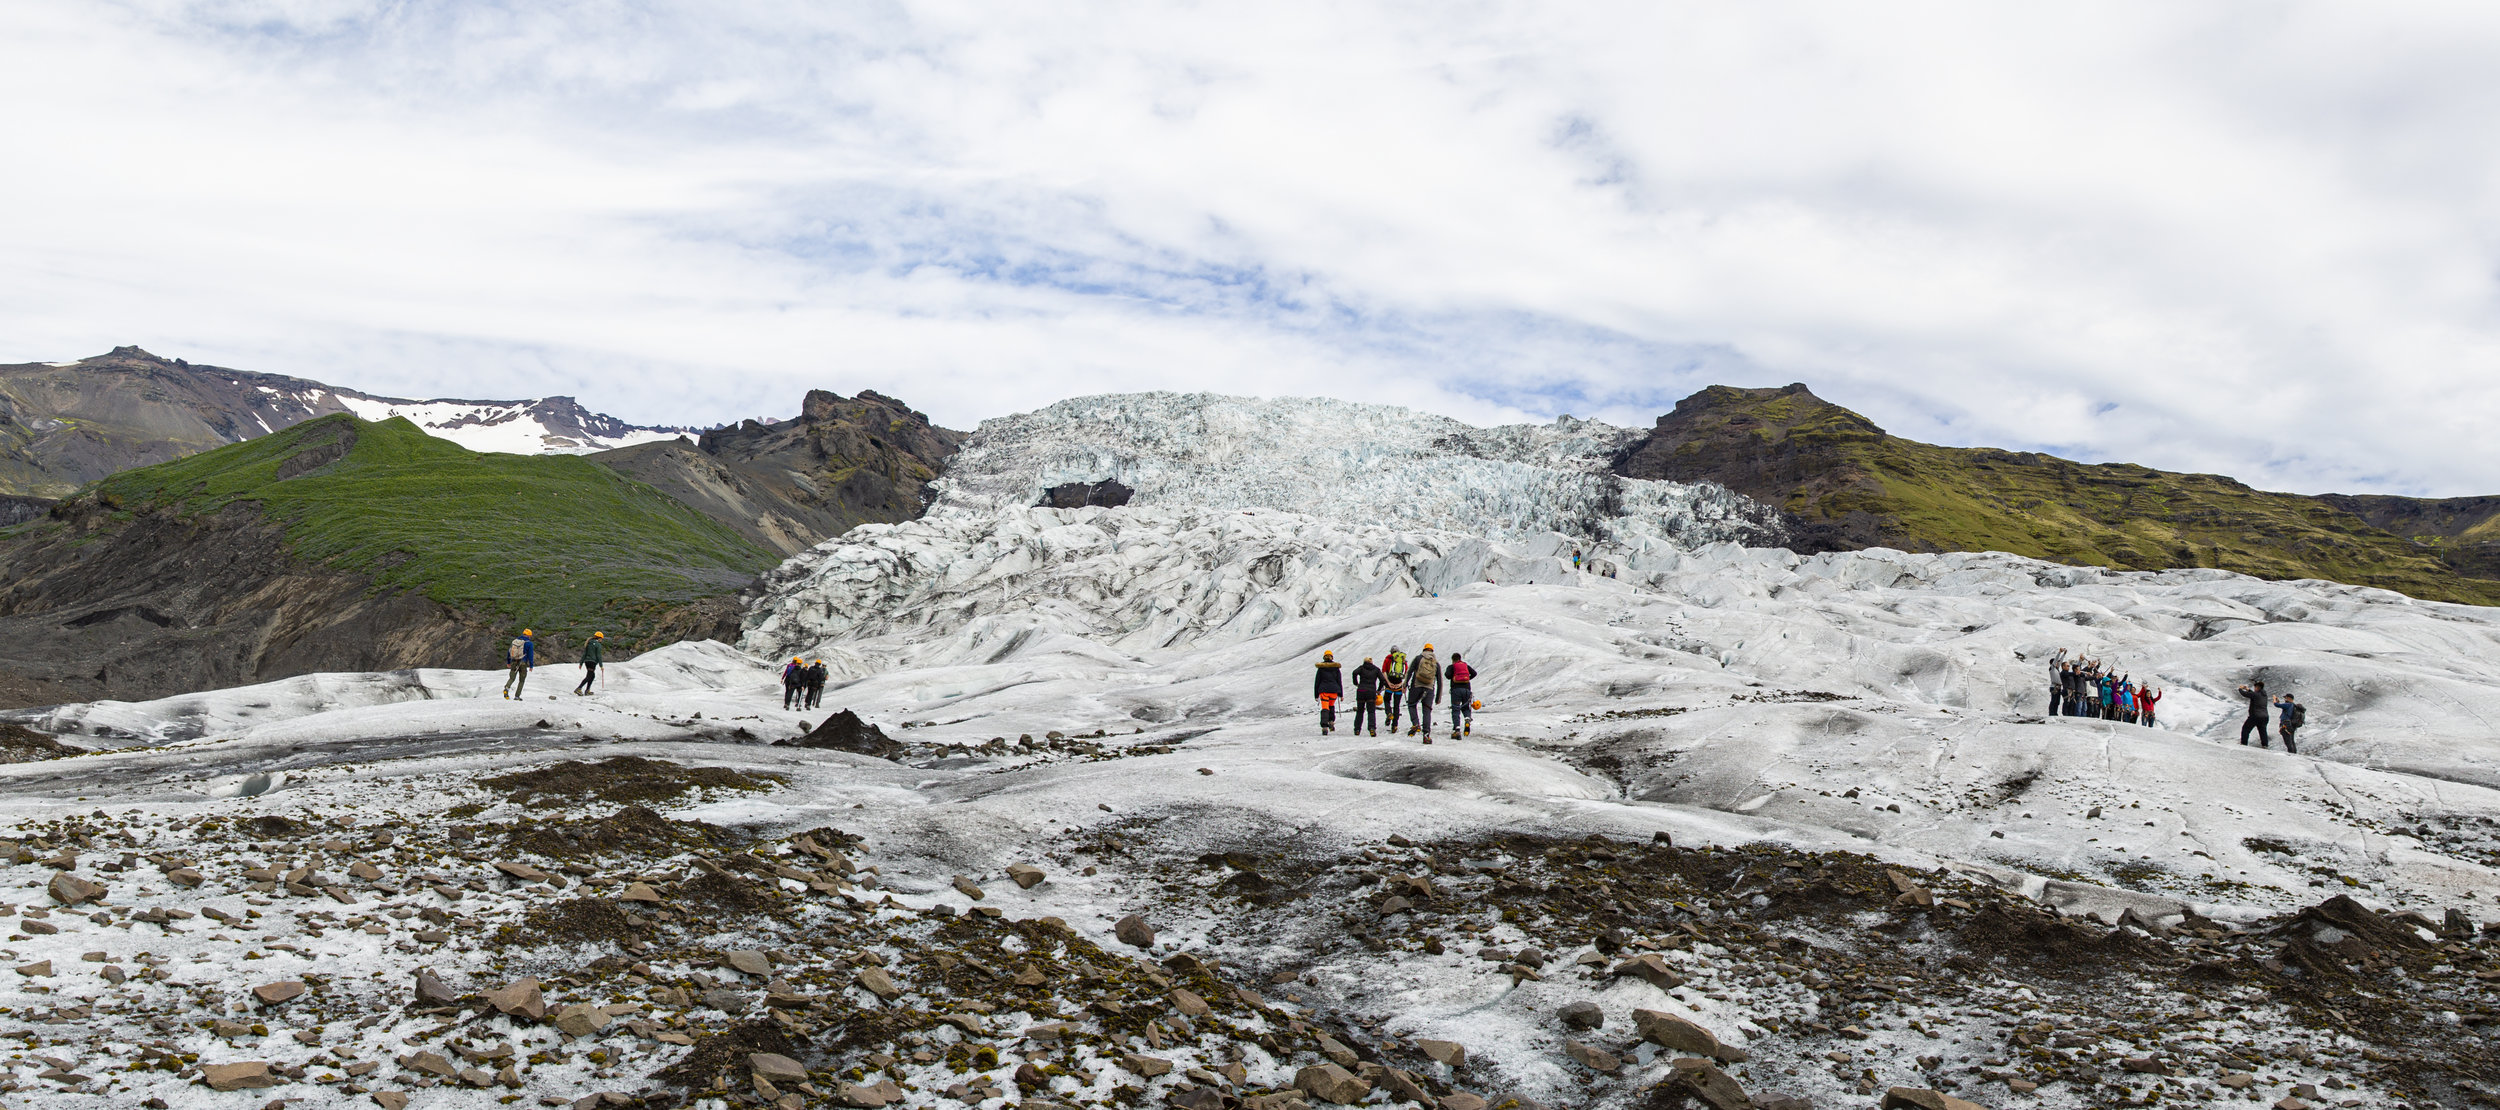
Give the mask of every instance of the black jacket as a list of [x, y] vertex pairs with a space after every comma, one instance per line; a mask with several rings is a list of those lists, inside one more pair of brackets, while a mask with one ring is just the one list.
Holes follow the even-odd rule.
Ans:
[[1352, 675], [1358, 697], [1367, 700], [1376, 697], [1379, 692], [1383, 678], [1383, 671], [1372, 662], [1367, 660], [1357, 668]]
[[1332, 661], [1318, 663], [1314, 687], [1314, 697], [1327, 694], [1343, 696], [1342, 670], [1339, 663]]
[[2262, 686], [2246, 690], [2239, 695], [2248, 703], [2246, 720], [2261, 721], [2267, 719], [2270, 702]]

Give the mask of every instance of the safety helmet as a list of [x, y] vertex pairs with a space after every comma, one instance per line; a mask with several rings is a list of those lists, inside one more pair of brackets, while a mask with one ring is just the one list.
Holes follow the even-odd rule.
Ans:
[[1323, 651], [1323, 660], [1333, 660], [1333, 651]]
[[1423, 645], [1422, 650], [1429, 651], [1433, 650], [1433, 644], [1427, 643]]
[[533, 630], [526, 628], [522, 632], [522, 636], [530, 636], [534, 634]]
[[593, 634], [593, 639], [604, 639], [604, 631], [598, 631]]

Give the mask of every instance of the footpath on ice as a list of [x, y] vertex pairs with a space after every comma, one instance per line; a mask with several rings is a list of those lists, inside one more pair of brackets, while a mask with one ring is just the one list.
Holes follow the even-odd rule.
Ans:
[[[779, 571], [743, 646], [681, 644], [611, 668], [600, 693], [572, 697], [573, 668], [542, 667], [519, 702], [487, 671], [320, 676], [144, 703], [96, 703], [17, 715], [25, 726], [101, 752], [0, 766], [23, 903], [0, 1002], [23, 1028], [16, 1081], [59, 1105], [242, 1105], [266, 1088], [306, 1105], [485, 1106], [506, 1098], [727, 1105], [1241, 1105], [1381, 1101], [1452, 1107], [1696, 1105], [2114, 1105], [2259, 1096], [2268, 1105], [2482, 1105], [2495, 1061], [2494, 863], [2500, 859], [2493, 616], [2376, 591], [2201, 572], [2110, 574], [1993, 555], [1813, 557], [1630, 537], [1606, 553], [1613, 578], [1573, 570], [1561, 536], [1500, 540], [1280, 512], [1147, 506], [965, 513], [857, 530]], [[1472, 736], [1320, 735], [1308, 685], [1321, 650], [1347, 662], [1425, 645], [1476, 664], [1484, 708]], [[2163, 728], [2042, 717], [2048, 655], [2063, 647], [2167, 688]], [[2237, 746], [2234, 687], [2259, 676], [2310, 705], [2302, 756]], [[826, 658], [837, 674], [820, 709], [784, 709], [774, 667], [792, 655]]]

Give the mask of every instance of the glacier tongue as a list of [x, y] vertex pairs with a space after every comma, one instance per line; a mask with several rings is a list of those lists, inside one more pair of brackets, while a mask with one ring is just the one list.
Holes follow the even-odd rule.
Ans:
[[1720, 487], [1618, 478], [1606, 470], [1612, 456], [1641, 437], [1638, 431], [1565, 416], [1551, 424], [1482, 428], [1400, 407], [1313, 398], [1256, 399], [1206, 394], [1145, 393], [1074, 398], [1028, 413], [985, 421], [938, 482], [932, 515], [987, 514], [1038, 504], [1045, 490], [1064, 484], [1116, 481], [1134, 490], [1133, 504], [1145, 507], [1286, 510], [1351, 523], [1448, 530], [1487, 538], [1521, 540], [1551, 532], [1629, 547], [1650, 539], [1688, 547], [1723, 540], [1761, 543], [1781, 538], [1775, 511]]

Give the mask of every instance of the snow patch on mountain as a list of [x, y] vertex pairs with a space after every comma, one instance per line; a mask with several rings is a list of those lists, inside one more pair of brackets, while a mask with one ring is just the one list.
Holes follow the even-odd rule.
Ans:
[[1076, 398], [1023, 414], [985, 421], [936, 483], [933, 514], [986, 514], [1034, 505], [1054, 486], [1116, 481], [1134, 490], [1130, 505], [1201, 509], [1271, 508], [1356, 524], [1436, 529], [1511, 541], [1551, 532], [1618, 546], [1659, 539], [1686, 547], [1726, 540], [1761, 544], [1781, 538], [1775, 511], [1717, 486], [1623, 479], [1606, 470], [1613, 456], [1641, 437], [1638, 431], [1566, 416], [1550, 424], [1484, 428], [1404, 408], [1320, 398], [1252, 398], [1160, 392]]
[[452, 441], [473, 451], [525, 454], [581, 454], [675, 438], [691, 429], [638, 427], [584, 408], [568, 396], [519, 401], [405, 400], [337, 391], [337, 403], [364, 420], [381, 420], [404, 416], [432, 436]]

